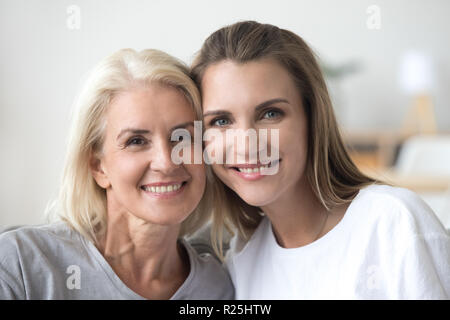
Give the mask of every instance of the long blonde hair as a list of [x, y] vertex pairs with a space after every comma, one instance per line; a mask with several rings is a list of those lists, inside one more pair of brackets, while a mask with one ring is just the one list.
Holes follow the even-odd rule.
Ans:
[[[90, 240], [96, 243], [105, 230], [107, 218], [106, 209], [106, 191], [95, 182], [90, 170], [89, 161], [91, 154], [100, 151], [102, 146], [105, 126], [105, 115], [109, 104], [117, 94], [128, 89], [137, 84], [146, 85], [153, 83], [157, 83], [176, 88], [181, 91], [193, 107], [197, 119], [201, 119], [200, 95], [196, 86], [190, 77], [188, 67], [180, 61], [161, 51], [149, 49], [138, 52], [131, 49], [122, 49], [101, 61], [93, 70], [82, 91], [75, 105], [75, 116], [72, 123], [64, 169], [58, 198], [54, 207], [56, 214], [52, 217], [65, 221], [73, 228]], [[211, 199], [210, 189], [207, 182], [206, 190], [198, 207], [181, 225], [180, 236], [188, 235], [200, 228], [208, 219]]]
[[[329, 210], [338, 205], [350, 202], [361, 188], [376, 181], [361, 173], [350, 158], [342, 140], [324, 79], [314, 54], [302, 38], [290, 31], [267, 24], [262, 24], [252, 21], [244, 21], [219, 29], [207, 38], [191, 66], [192, 77], [200, 88], [205, 70], [211, 65], [226, 60], [241, 63], [266, 58], [275, 60], [288, 71], [301, 94], [308, 123], [308, 148], [306, 173], [308, 181], [315, 195], [325, 208]], [[214, 218], [217, 222], [212, 227], [227, 226], [238, 231], [244, 239], [248, 239], [259, 223], [261, 219], [260, 209], [247, 204], [233, 191], [225, 185], [216, 177], [214, 181]], [[212, 232], [219, 237], [222, 235], [222, 230], [218, 229]], [[220, 239], [214, 242], [220, 245]], [[223, 248], [215, 248], [221, 252]]]

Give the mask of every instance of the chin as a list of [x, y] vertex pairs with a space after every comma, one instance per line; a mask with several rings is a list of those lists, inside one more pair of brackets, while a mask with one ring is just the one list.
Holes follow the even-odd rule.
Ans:
[[171, 226], [181, 224], [190, 214], [179, 214], [183, 211], [181, 208], [178, 210], [163, 210], [160, 212], [157, 210], [150, 212], [152, 213], [146, 213], [139, 217], [149, 223], [157, 225], [166, 226]]
[[253, 192], [245, 193], [237, 193], [240, 198], [249, 205], [257, 207], [261, 207], [266, 205], [272, 201], [272, 195], [268, 194], [267, 195], [266, 197], [264, 193], [257, 193]]

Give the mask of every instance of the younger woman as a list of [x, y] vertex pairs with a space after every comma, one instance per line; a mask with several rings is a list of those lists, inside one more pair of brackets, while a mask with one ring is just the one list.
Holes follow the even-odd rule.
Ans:
[[[232, 225], [238, 231], [227, 257], [227, 264], [239, 299], [348, 299], [450, 298], [450, 240], [448, 234], [428, 206], [415, 194], [407, 190], [378, 183], [362, 174], [351, 161], [341, 139], [324, 79], [312, 51], [302, 39], [294, 33], [269, 25], [248, 21], [231, 25], [214, 32], [204, 43], [192, 67], [192, 75], [201, 89], [205, 129], [215, 128], [222, 131], [226, 142], [223, 146], [214, 145], [219, 139], [207, 142], [208, 149], [223, 148], [224, 155], [232, 149], [234, 162], [214, 163], [212, 167], [216, 177], [216, 219]], [[258, 147], [270, 149], [270, 144], [276, 143], [280, 155], [267, 165], [277, 169], [276, 174], [264, 175], [264, 162], [250, 163], [251, 149], [240, 146], [232, 148], [234, 141], [226, 141], [226, 131], [232, 129], [277, 130], [279, 141], [268, 140], [269, 145]]]

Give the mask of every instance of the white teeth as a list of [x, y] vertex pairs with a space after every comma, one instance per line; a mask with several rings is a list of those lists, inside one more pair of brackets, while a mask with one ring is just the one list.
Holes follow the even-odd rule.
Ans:
[[145, 186], [142, 188], [146, 191], [148, 191], [154, 193], [163, 193], [175, 191], [181, 188], [181, 183], [179, 184], [177, 184], [165, 186], [155, 186], [157, 187], [151, 186]]
[[238, 168], [239, 171], [245, 173], [256, 173], [261, 172], [259, 171], [263, 168], [267, 169], [268, 167], [268, 165], [265, 165], [267, 166], [263, 166], [254, 168]]

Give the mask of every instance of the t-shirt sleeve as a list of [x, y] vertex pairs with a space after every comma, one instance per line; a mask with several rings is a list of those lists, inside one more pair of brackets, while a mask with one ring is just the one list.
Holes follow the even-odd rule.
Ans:
[[447, 233], [437, 233], [417, 234], [405, 252], [403, 259], [404, 271], [402, 283], [404, 296], [400, 298], [411, 299], [450, 299], [450, 239]]
[[[411, 191], [401, 193], [404, 197], [402, 206], [403, 216], [402, 227], [398, 226], [396, 232], [397, 236], [406, 235], [402, 238], [404, 242], [408, 238], [404, 247], [403, 253], [398, 261], [401, 272], [399, 272], [398, 294], [398, 298], [405, 299], [450, 299], [450, 236], [446, 230], [426, 203], [418, 196]], [[393, 252], [393, 254], [398, 254], [398, 252]]]
[[4, 280], [0, 279], [0, 300], [13, 300], [20, 299], [14, 291]]
[[0, 237], [0, 299], [10, 300], [13, 299], [26, 299], [22, 278], [20, 259], [15, 241], [15, 237], [5, 234]]

